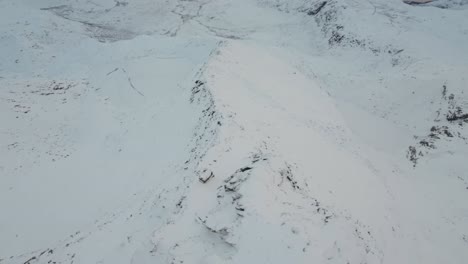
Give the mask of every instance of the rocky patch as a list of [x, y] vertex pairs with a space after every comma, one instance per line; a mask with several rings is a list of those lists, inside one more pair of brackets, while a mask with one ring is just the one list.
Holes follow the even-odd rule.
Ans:
[[457, 140], [465, 144], [468, 144], [465, 128], [468, 123], [468, 113], [465, 111], [467, 103], [461, 100], [454, 94], [448, 92], [447, 84], [442, 86], [441, 107], [436, 112], [436, 117], [434, 120], [434, 124], [430, 129], [426, 136], [414, 136], [418, 142], [414, 145], [408, 147], [406, 158], [413, 163], [413, 167], [416, 167], [419, 159], [437, 149], [440, 141], [448, 141]]

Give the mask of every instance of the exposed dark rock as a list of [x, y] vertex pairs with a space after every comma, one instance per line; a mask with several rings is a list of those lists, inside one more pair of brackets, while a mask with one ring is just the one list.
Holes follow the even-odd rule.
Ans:
[[[412, 162], [414, 167], [415, 167], [419, 158], [429, 153], [430, 150], [437, 149], [436, 145], [438, 141], [444, 139], [450, 141], [453, 139], [459, 139], [467, 143], [468, 142], [461, 132], [461, 130], [468, 121], [468, 113], [465, 113], [461, 105], [464, 105], [458, 101], [453, 93], [448, 95], [448, 89], [446, 83], [442, 87], [442, 105], [446, 104], [446, 108], [442, 107], [436, 111], [437, 116], [434, 121], [439, 123], [444, 121], [447, 125], [435, 125], [430, 128], [430, 131], [427, 136], [423, 137], [416, 145], [410, 146], [407, 152], [407, 158]], [[441, 115], [446, 119], [440, 119]]]
[[314, 8], [308, 10], [307, 13], [307, 15], [313, 16], [317, 14], [324, 8], [327, 3], [327, 1], [323, 1], [318, 3], [313, 7]]

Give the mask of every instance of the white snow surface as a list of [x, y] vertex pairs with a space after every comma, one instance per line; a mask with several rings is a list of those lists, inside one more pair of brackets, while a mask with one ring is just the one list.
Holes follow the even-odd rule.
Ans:
[[422, 5], [408, 5], [399, 0], [308, 1], [304, 0], [60, 0], [0, 0], [0, 264], [13, 263], [113, 263], [370, 263], [468, 263], [468, 11], [465, 1], [437, 1]]

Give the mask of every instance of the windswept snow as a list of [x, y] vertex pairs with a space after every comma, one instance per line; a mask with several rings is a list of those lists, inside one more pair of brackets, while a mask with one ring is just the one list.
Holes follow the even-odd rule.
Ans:
[[358, 263], [464, 263], [468, 262], [468, 110], [468, 11], [465, 1], [437, 1], [411, 6], [399, 0], [311, 1], [298, 0], [180, 1], [146, 0], [127, 1], [95, 0], [58, 1], [0, 0], [0, 121], [0, 263]]

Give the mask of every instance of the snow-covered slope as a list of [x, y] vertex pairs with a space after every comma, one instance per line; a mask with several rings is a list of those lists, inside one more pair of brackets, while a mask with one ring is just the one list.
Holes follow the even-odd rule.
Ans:
[[0, 1], [0, 119], [0, 263], [414, 263], [465, 263], [468, 259], [468, 94], [468, 11], [465, 1], [433, 1], [427, 4], [409, 5], [399, 0], [307, 1], [302, 0], [174, 1], [152, 0], [121, 1], [101, 0], [54, 1]]

